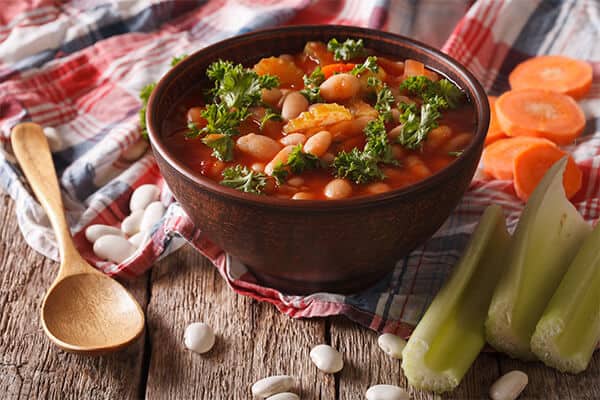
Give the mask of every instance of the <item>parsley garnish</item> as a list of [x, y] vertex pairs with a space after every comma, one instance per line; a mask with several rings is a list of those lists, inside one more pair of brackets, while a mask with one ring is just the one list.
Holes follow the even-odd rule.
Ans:
[[148, 134], [146, 122], [146, 116], [147, 104], [150, 96], [152, 92], [156, 86], [156, 82], [147, 85], [143, 87], [141, 91], [139, 96], [142, 101], [142, 106], [139, 111], [139, 119], [141, 130], [141, 134], [144, 138], [148, 138]]
[[388, 121], [392, 119], [391, 108], [395, 102], [395, 98], [390, 88], [378, 78], [370, 76], [367, 81], [368, 86], [373, 87], [376, 92], [376, 103], [374, 107], [377, 112], [381, 115], [384, 121]]
[[352, 39], [348, 39], [342, 43], [339, 43], [337, 39], [333, 38], [328, 42], [327, 47], [327, 51], [333, 52], [335, 60], [342, 60], [347, 61], [354, 58], [361, 57], [366, 55], [366, 51], [364, 47], [363, 39], [354, 40]]
[[367, 140], [363, 152], [354, 147], [350, 152], [342, 151], [337, 154], [332, 163], [335, 175], [339, 178], [347, 178], [358, 184], [365, 183], [376, 180], [382, 180], [386, 177], [377, 164], [382, 163], [397, 164], [397, 161], [394, 159], [382, 116], [378, 118], [369, 122], [364, 130]]
[[212, 155], [218, 159], [222, 161], [229, 161], [233, 160], [233, 156], [234, 142], [231, 136], [226, 135], [222, 134], [211, 134], [202, 139], [202, 142], [209, 147], [213, 149]]
[[182, 54], [184, 55], [177, 56], [172, 58], [171, 63], [170, 62], [171, 67], [173, 67], [177, 65], [180, 62], [187, 57], [187, 54]]
[[266, 108], [265, 113], [265, 115], [261, 118], [260, 125], [260, 129], [263, 130], [264, 128], [265, 123], [270, 120], [279, 121], [283, 120], [282, 119], [281, 115], [275, 112], [270, 108]]
[[303, 78], [305, 88], [299, 92], [305, 96], [310, 103], [318, 103], [322, 101], [320, 94], [320, 85], [324, 82], [325, 78], [320, 66], [317, 66], [310, 75], [304, 75]]
[[267, 176], [262, 173], [254, 171], [244, 166], [236, 165], [237, 166], [225, 168], [222, 173], [223, 179], [220, 183], [225, 186], [230, 187], [243, 192], [250, 193], [261, 194], [267, 182]]
[[411, 94], [419, 96], [426, 103], [428, 103], [440, 110], [458, 107], [463, 99], [464, 95], [453, 83], [446, 79], [442, 79], [435, 82], [424, 76], [414, 76], [408, 78], [401, 83], [400, 88], [406, 90]]
[[373, 56], [369, 56], [362, 64], [358, 64], [354, 66], [354, 68], [349, 72], [354, 75], [358, 75], [361, 74], [367, 70], [377, 74], [378, 70], [377, 57]]
[[238, 129], [239, 123], [247, 118], [250, 114], [247, 108], [243, 108], [234, 110], [229, 109], [224, 103], [219, 103], [217, 104], [209, 104], [201, 113], [201, 115], [207, 122], [206, 126], [194, 133], [190, 132], [187, 136], [194, 137], [206, 134], [223, 134], [233, 136], [239, 133]]
[[283, 183], [287, 178], [290, 173], [295, 174], [300, 174], [307, 170], [318, 168], [320, 165], [320, 160], [313, 154], [302, 152], [303, 144], [297, 144], [289, 155], [286, 163], [280, 163], [275, 166], [273, 170], [272, 176], [274, 176], [279, 184]]
[[423, 104], [420, 109], [420, 115], [417, 115], [416, 104], [410, 104], [402, 103], [400, 106], [402, 113], [400, 114], [401, 132], [397, 138], [397, 142], [408, 149], [416, 149], [420, 147], [430, 131], [438, 126], [438, 120], [440, 116], [438, 108], [430, 104]]

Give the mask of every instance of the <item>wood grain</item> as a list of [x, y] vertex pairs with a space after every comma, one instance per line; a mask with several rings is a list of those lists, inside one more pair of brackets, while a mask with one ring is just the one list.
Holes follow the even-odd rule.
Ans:
[[[0, 198], [0, 220], [5, 222], [0, 227], [0, 390], [3, 399], [137, 399], [141, 391], [142, 375], [143, 340], [136, 342], [125, 351], [108, 356], [94, 358], [66, 353], [60, 350], [48, 340], [43, 331], [39, 319], [39, 311], [44, 291], [52, 282], [58, 269], [58, 264], [43, 257], [27, 246], [17, 226], [13, 202], [3, 193]], [[132, 291], [135, 298], [144, 306], [146, 298], [147, 277], [143, 277], [133, 282], [124, 284]]]
[[[287, 374], [300, 378], [297, 388], [303, 399], [335, 399], [335, 383], [333, 377], [323, 377], [311, 363], [308, 354], [312, 345], [325, 342], [325, 320], [294, 320], [282, 315], [271, 305], [260, 303], [235, 294], [228, 288], [213, 266], [189, 248], [184, 248], [153, 269], [151, 295], [147, 315], [150, 335], [151, 357], [148, 374], [147, 399], [246, 399], [250, 398], [250, 386], [257, 380], [270, 375]], [[182, 338], [186, 325], [195, 321], [202, 321], [211, 325], [216, 332], [217, 340], [214, 348], [205, 355], [194, 354], [183, 347]]]
[[[6, 195], [0, 195], [0, 217], [5, 223], [0, 226], [0, 390], [3, 399], [136, 399], [145, 397], [149, 399], [250, 399], [249, 388], [254, 381], [270, 374], [289, 373], [298, 377], [302, 398], [309, 400], [362, 399], [368, 386], [378, 383], [393, 383], [403, 387], [407, 386], [398, 361], [389, 359], [376, 345], [377, 334], [343, 318], [307, 320], [293, 320], [281, 314], [271, 305], [259, 303], [233, 293], [210, 264], [189, 248], [185, 248], [157, 264], [152, 273], [147, 319], [149, 326], [145, 337], [123, 352], [109, 356], [93, 358], [69, 354], [59, 350], [46, 339], [38, 320], [39, 307], [44, 290], [51, 282], [57, 270], [57, 264], [42, 257], [27, 247], [17, 227], [13, 203]], [[521, 369], [528, 373], [530, 382], [520, 399], [600, 399], [600, 354], [596, 354], [588, 370], [577, 376], [561, 374], [538, 363], [523, 363], [495, 353], [483, 353], [478, 359], [456, 391], [441, 398], [462, 399], [486, 399], [490, 384], [502, 374], [513, 369]], [[188, 323], [197, 320], [208, 322], [218, 331], [216, 347], [205, 355], [194, 354], [184, 349], [182, 343], [183, 330]], [[323, 374], [312, 365], [308, 355], [310, 347], [319, 343], [330, 343], [344, 353], [345, 369], [335, 376]], [[147, 279], [143, 277], [126, 285], [145, 308], [147, 297]], [[418, 400], [440, 398], [429, 393], [411, 391], [411, 398]]]

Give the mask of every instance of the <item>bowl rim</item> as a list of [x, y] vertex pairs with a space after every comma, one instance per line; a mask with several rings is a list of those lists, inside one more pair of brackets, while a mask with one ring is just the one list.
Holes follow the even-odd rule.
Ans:
[[[324, 210], [353, 208], [376, 205], [406, 197], [413, 193], [427, 190], [455, 174], [460, 167], [460, 161], [472, 156], [483, 146], [490, 117], [489, 103], [485, 90], [472, 73], [458, 61], [437, 49], [418, 41], [401, 35], [368, 28], [340, 25], [296, 25], [292, 26], [262, 29], [228, 38], [198, 50], [185, 58], [161, 77], [151, 95], [147, 104], [146, 121], [149, 140], [154, 152], [158, 153], [168, 164], [189, 181], [212, 193], [229, 199], [262, 207], [293, 210]], [[180, 161], [167, 149], [160, 136], [160, 123], [152, 112], [158, 103], [158, 99], [174, 79], [193, 65], [196, 59], [221, 47], [234, 45], [238, 42], [243, 42], [271, 35], [275, 33], [283, 34], [287, 32], [309, 34], [315, 30], [329, 29], [334, 35], [337, 31], [342, 36], [363, 38], [372, 41], [387, 41], [397, 45], [408, 44], [422, 53], [439, 59], [451, 68], [469, 87], [458, 86], [469, 95], [475, 109], [476, 121], [473, 140], [457, 159], [443, 169], [420, 181], [405, 187], [378, 194], [360, 196], [334, 200], [301, 200], [283, 199], [271, 196], [246, 193], [222, 185], [197, 173]]]

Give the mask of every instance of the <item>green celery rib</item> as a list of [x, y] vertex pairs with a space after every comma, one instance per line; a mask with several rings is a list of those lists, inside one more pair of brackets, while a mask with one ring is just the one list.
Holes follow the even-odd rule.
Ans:
[[487, 340], [493, 347], [514, 357], [526, 360], [536, 359], [530, 348], [531, 336], [548, 302], [555, 291], [582, 241], [588, 236], [591, 228], [565, 196], [562, 179], [567, 160], [566, 156], [550, 168], [531, 196], [522, 214], [511, 242], [506, 261], [507, 272], [502, 276], [493, 296], [485, 326]]
[[452, 390], [457, 386], [485, 344], [484, 323], [492, 294], [502, 272], [501, 261], [510, 240], [505, 224], [502, 209], [494, 204], [486, 209], [461, 259], [455, 267], [449, 279], [436, 296], [412, 334], [403, 352], [402, 367], [409, 383], [416, 388], [434, 391], [439, 393]]
[[535, 355], [547, 365], [558, 369], [563, 372], [578, 373], [586, 369], [598, 342], [600, 338], [600, 223], [583, 243], [556, 291], [547, 306], [536, 328], [531, 340], [531, 347]]

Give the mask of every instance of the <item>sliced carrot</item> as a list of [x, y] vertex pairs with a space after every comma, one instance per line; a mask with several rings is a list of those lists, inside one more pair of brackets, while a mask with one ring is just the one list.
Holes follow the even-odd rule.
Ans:
[[408, 59], [406, 59], [404, 65], [404, 74], [403, 76], [405, 79], [409, 77], [416, 76], [424, 76], [425, 74], [425, 65], [422, 63], [414, 60]]
[[499, 97], [495, 104], [495, 109], [500, 126], [505, 133], [510, 136], [527, 136], [544, 137], [560, 145], [566, 145], [572, 143], [583, 131], [585, 124], [585, 117], [583, 111], [571, 97], [559, 93], [536, 89], [521, 89], [508, 91]]
[[522, 151], [515, 157], [513, 165], [514, 187], [518, 197], [525, 201], [529, 198], [532, 193], [542, 179], [544, 175], [552, 165], [566, 155], [569, 157], [563, 177], [563, 184], [567, 198], [573, 197], [579, 190], [582, 184], [582, 173], [573, 159], [570, 155], [556, 147], [543, 145], [541, 146], [532, 146]]
[[488, 96], [490, 107], [490, 122], [484, 144], [486, 146], [500, 139], [506, 138], [507, 136], [502, 130], [500, 126], [498, 121], [497, 116], [495, 109], [496, 96]]
[[528, 137], [519, 137], [500, 139], [485, 148], [482, 155], [483, 171], [497, 179], [505, 180], [509, 180], [513, 178], [513, 163], [515, 158], [519, 153], [532, 146], [547, 145], [545, 146], [556, 147], [554, 143], [548, 140], [542, 138]]
[[355, 64], [351, 63], [338, 63], [334, 64], [330, 64], [322, 67], [322, 71], [326, 79], [335, 74], [339, 73], [343, 73], [351, 71], [355, 66]]
[[517, 65], [509, 75], [509, 82], [512, 89], [527, 89], [534, 88], [554, 91], [565, 94], [577, 99], [583, 97], [589, 92], [592, 82], [592, 68], [590, 64], [586, 62], [562, 56], [537, 56]]

